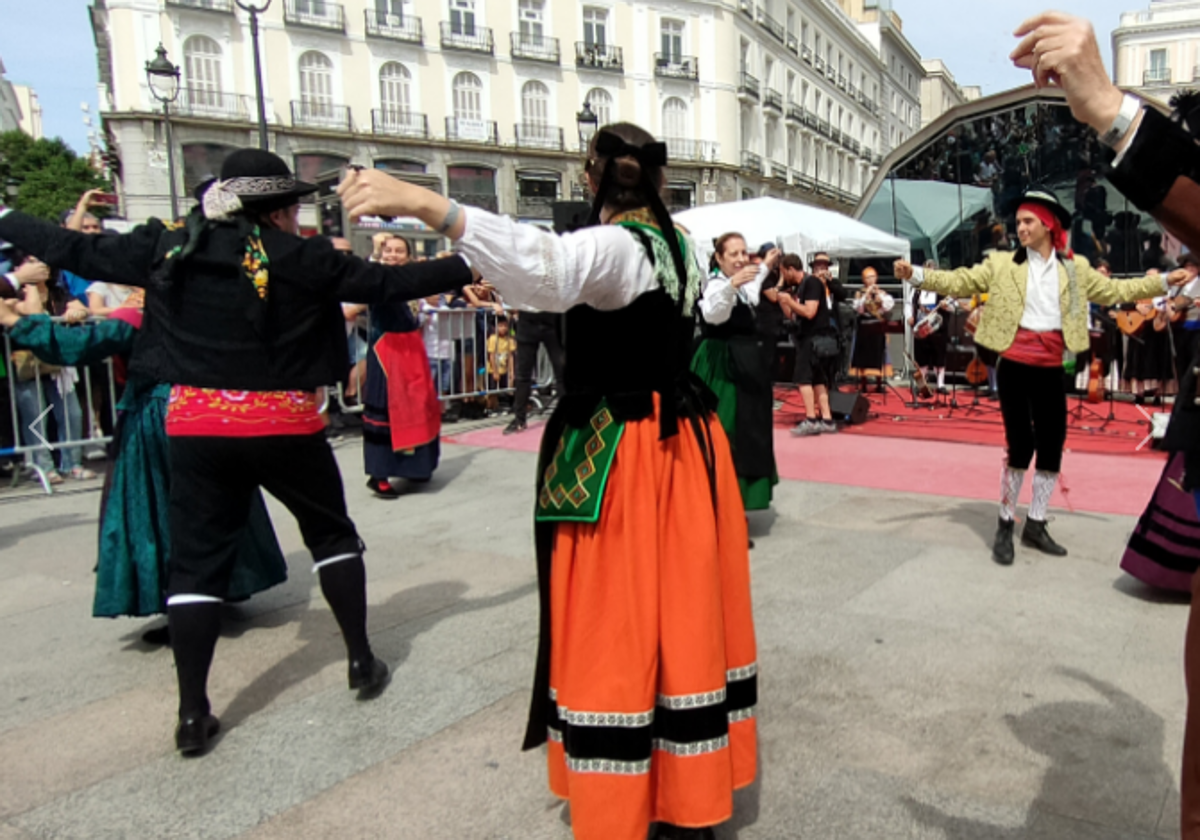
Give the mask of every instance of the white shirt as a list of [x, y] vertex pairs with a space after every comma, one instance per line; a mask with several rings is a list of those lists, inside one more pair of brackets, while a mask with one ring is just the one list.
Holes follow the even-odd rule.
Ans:
[[87, 294], [99, 294], [102, 298], [102, 306], [111, 309], [121, 306], [132, 293], [131, 287], [101, 282], [93, 282], [86, 289]]
[[[602, 311], [613, 311], [629, 305], [640, 295], [659, 288], [654, 269], [642, 244], [628, 231], [614, 225], [600, 225], [561, 235], [472, 207], [463, 207], [466, 225], [464, 234], [456, 246], [474, 268], [502, 294], [507, 305], [549, 312], [564, 312], [576, 305], [585, 304]], [[696, 248], [688, 247], [694, 259]]]
[[1037, 251], [1027, 248], [1027, 264], [1029, 272], [1026, 288], [1024, 313], [1019, 323], [1022, 328], [1037, 332], [1048, 332], [1062, 329], [1062, 316], [1057, 255], [1052, 251], [1049, 259], [1045, 259]]

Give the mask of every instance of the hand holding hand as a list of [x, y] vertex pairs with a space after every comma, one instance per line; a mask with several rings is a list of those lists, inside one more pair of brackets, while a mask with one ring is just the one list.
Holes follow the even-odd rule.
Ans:
[[37, 284], [49, 282], [50, 277], [50, 269], [48, 265], [35, 258], [29, 258], [14, 270], [15, 275], [22, 286], [29, 284]]
[[782, 256], [782, 251], [777, 248], [772, 248], [765, 257], [766, 264], [773, 270], [777, 268]]
[[1102, 133], [1108, 130], [1118, 115], [1123, 95], [1112, 82], [1103, 64], [1094, 30], [1088, 20], [1058, 12], [1044, 12], [1023, 22], [1013, 34], [1023, 39], [1009, 56], [1016, 66], [1031, 70], [1037, 87], [1058, 86], [1065, 91], [1073, 117]]
[[913, 267], [910, 262], [903, 260], [898, 260], [894, 262], [893, 269], [894, 274], [899, 280], [906, 281], [911, 280], [913, 276]]

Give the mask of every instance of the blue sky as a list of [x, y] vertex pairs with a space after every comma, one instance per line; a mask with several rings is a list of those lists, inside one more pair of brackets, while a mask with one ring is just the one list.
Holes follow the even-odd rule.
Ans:
[[[904, 23], [904, 32], [923, 56], [944, 59], [960, 84], [981, 84], [987, 94], [1028, 83], [1028, 74], [1012, 68], [1005, 57], [1016, 43], [1010, 34], [1022, 19], [1050, 6], [1089, 17], [1097, 28], [1107, 61], [1110, 47], [1109, 33], [1118, 24], [1120, 12], [1148, 8], [1150, 0], [1002, 0], [995, 2], [972, 0], [892, 0]], [[87, 128], [83, 125], [80, 103], [88, 102], [94, 113], [98, 106], [96, 60], [86, 0], [0, 0], [0, 53], [10, 81], [35, 87], [44, 109], [44, 131], [49, 136], [62, 136], [77, 152], [87, 149]]]

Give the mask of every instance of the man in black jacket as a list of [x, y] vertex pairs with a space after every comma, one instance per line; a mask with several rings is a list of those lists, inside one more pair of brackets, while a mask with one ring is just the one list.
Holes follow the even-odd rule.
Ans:
[[185, 754], [203, 754], [219, 725], [210, 708], [205, 686], [219, 630], [219, 605], [227, 591], [237, 535], [246, 522], [252, 493], [261, 486], [276, 496], [295, 515], [349, 652], [349, 685], [363, 700], [378, 694], [388, 682], [388, 667], [373, 656], [367, 636], [364, 547], [346, 510], [340, 474], [324, 435], [315, 390], [338, 381], [345, 372], [345, 337], [340, 301], [371, 303], [419, 298], [467, 285], [473, 276], [461, 258], [396, 267], [370, 263], [336, 250], [327, 239], [298, 237], [299, 198], [317, 188], [297, 181], [281, 159], [266, 151], [242, 150], [231, 154], [182, 229], [153, 220], [120, 237], [85, 236], [0, 207], [0, 236], [52, 264], [98, 280], [145, 286], [147, 306], [131, 368], [153, 380], [174, 383], [167, 421], [172, 469], [170, 523], [172, 542], [166, 605], [180, 693], [176, 747]]

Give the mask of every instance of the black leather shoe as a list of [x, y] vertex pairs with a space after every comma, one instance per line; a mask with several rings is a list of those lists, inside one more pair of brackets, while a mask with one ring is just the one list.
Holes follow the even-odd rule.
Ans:
[[526, 420], [519, 418], [514, 418], [504, 429], [503, 434], [507, 435], [524, 431], [527, 427]]
[[1028, 518], [1024, 526], [1021, 539], [1022, 545], [1038, 549], [1044, 553], [1054, 556], [1066, 556], [1068, 553], [1067, 549], [1055, 542], [1048, 532], [1046, 522]]
[[1015, 523], [1013, 520], [1005, 520], [1001, 518], [998, 523], [998, 527], [995, 535], [993, 547], [993, 560], [998, 564], [1007, 566], [1013, 564], [1015, 555], [1013, 540], [1014, 527]]
[[351, 661], [349, 668], [349, 689], [358, 691], [357, 699], [362, 700], [373, 699], [381, 694], [390, 681], [390, 672], [387, 664], [377, 658], [373, 657], [366, 661]]
[[176, 746], [178, 751], [186, 756], [197, 756], [202, 755], [207, 751], [209, 742], [219, 731], [219, 720], [214, 716], [210, 714], [202, 716], [193, 716], [180, 719], [175, 735]]

